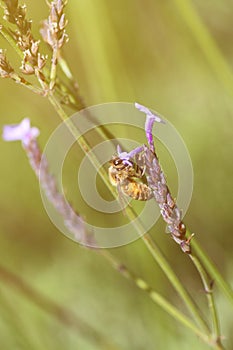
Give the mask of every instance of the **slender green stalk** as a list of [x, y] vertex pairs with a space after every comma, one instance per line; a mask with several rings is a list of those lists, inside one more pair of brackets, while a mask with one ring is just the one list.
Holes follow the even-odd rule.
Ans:
[[181, 282], [177, 276], [172, 269], [170, 265], [167, 261], [158, 247], [152, 239], [150, 235], [147, 233], [141, 238], [150, 252], [169, 280], [184, 302], [197, 323], [205, 332], [209, 332], [209, 329], [206, 323], [197, 306], [187, 291], [183, 286]]
[[[88, 110], [83, 98], [80, 94], [79, 92], [78, 83], [75, 79], [70, 68], [68, 63], [62, 55], [60, 53], [58, 63], [64, 74], [74, 89], [74, 94], [70, 91], [68, 92], [69, 87], [68, 89], [67, 87], [66, 92], [69, 96], [71, 101], [72, 101], [78, 105], [71, 106], [73, 109], [74, 107], [76, 111], [82, 109], [83, 109], [86, 116], [88, 120], [92, 121], [94, 123], [96, 122], [95, 119]], [[102, 140], [111, 140], [115, 138], [115, 137], [109, 130], [108, 131], [104, 125], [100, 125], [95, 130], [98, 135], [104, 139]], [[79, 106], [78, 110], [77, 106]]]
[[99, 173], [101, 177], [108, 189], [112, 192], [112, 187], [110, 183], [107, 175], [105, 171], [100, 165], [99, 161], [91, 150], [90, 146], [85, 139], [74, 125], [69, 117], [65, 112], [58, 101], [57, 100], [53, 93], [50, 92], [49, 97], [48, 95], [49, 100], [61, 118], [66, 124], [69, 129], [75, 137], [76, 138], [78, 143], [92, 164]]
[[[68, 63], [62, 55], [60, 52], [58, 63], [62, 71], [70, 83], [74, 91], [76, 99], [79, 101], [77, 102], [83, 101], [83, 98], [80, 96], [79, 91], [79, 85], [77, 81], [75, 79], [68, 64]], [[83, 108], [85, 108], [86, 107], [84, 103], [83, 104]], [[72, 94], [71, 96], [73, 96]]]
[[[73, 83], [75, 81], [73, 75], [67, 62], [60, 54], [58, 63], [66, 77]], [[76, 81], [75, 85], [78, 86], [77, 82]]]
[[38, 94], [39, 95], [44, 96], [45, 93], [44, 92], [41, 88], [34, 86], [29, 82], [14, 72], [10, 74], [10, 79], [12, 79], [15, 83], [25, 87], [34, 93]]
[[23, 53], [16, 44], [16, 43], [13, 37], [12, 36], [12, 35], [6, 27], [1, 24], [0, 25], [0, 32], [4, 38], [16, 52], [22, 60], [23, 58]]
[[181, 15], [183, 20], [189, 28], [193, 36], [199, 45], [208, 62], [230, 95], [233, 95], [233, 73], [229, 63], [226, 60], [224, 56], [216, 43], [214, 39], [208, 30], [205, 24], [199, 15], [193, 4], [191, 0], [174, 0], [175, 3]]
[[[212, 345], [210, 340], [208, 336], [204, 333], [200, 331], [200, 329], [195, 326], [192, 321], [175, 307], [171, 304], [163, 297], [158, 293], [143, 279], [139, 277], [134, 274], [124, 265], [119, 262], [109, 251], [105, 250], [100, 250], [99, 253], [110, 262], [111, 265], [126, 278], [132, 281], [137, 287], [145, 292], [151, 299], [154, 302], [184, 326], [191, 330], [203, 340], [210, 345]], [[217, 349], [219, 347], [213, 346]]]
[[50, 82], [49, 86], [50, 90], [53, 90], [55, 85], [56, 78], [57, 72], [57, 61], [59, 52], [58, 49], [57, 45], [53, 48], [52, 53], [51, 65], [50, 76]]
[[[206, 270], [213, 279], [216, 284], [226, 297], [228, 298], [232, 305], [233, 305], [233, 291], [229, 284], [226, 282], [214, 263], [208, 256], [201, 246], [200, 245], [194, 235], [194, 237], [192, 240], [192, 249], [194, 249], [195, 253], [203, 264]], [[189, 236], [191, 235], [190, 231], [187, 231], [187, 232]]]
[[204, 269], [199, 260], [195, 255], [191, 254], [190, 253], [190, 258], [198, 271], [202, 281], [207, 298], [212, 320], [213, 337], [213, 341], [218, 342], [216, 343], [220, 342], [220, 328], [217, 313], [213, 296], [213, 291], [211, 285], [210, 285], [208, 277], [205, 270]]

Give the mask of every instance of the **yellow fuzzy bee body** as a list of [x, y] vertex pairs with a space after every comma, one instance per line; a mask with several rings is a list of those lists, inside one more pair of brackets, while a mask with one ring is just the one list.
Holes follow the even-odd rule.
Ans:
[[135, 163], [130, 162], [126, 163], [119, 157], [114, 157], [110, 162], [111, 166], [109, 168], [109, 177], [110, 181], [113, 186], [117, 187], [119, 193], [123, 193], [123, 194], [132, 198], [136, 200], [145, 201], [149, 200], [153, 197], [153, 193], [150, 187], [145, 183], [143, 181], [144, 170]]

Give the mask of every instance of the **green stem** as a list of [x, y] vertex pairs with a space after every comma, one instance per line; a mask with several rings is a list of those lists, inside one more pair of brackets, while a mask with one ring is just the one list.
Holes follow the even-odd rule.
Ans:
[[112, 187], [110, 183], [107, 175], [105, 171], [100, 165], [98, 160], [94, 154], [95, 153], [91, 152], [91, 148], [87, 141], [85, 139], [81, 134], [77, 128], [73, 123], [69, 117], [65, 112], [58, 101], [57, 100], [52, 92], [50, 92], [48, 96], [50, 102], [53, 106], [61, 118], [65, 123], [76, 139], [81, 148], [93, 165], [100, 175], [104, 183], [111, 192], [112, 194]]
[[29, 82], [22, 77], [17, 74], [17, 73], [14, 72], [10, 74], [10, 78], [16, 83], [25, 87], [34, 93], [35, 93], [41, 96], [44, 96], [45, 93], [44, 92], [41, 88], [34, 86]]
[[73, 87], [77, 90], [78, 90], [78, 84], [75, 80], [71, 71], [67, 62], [62, 56], [61, 54], [59, 57], [59, 59], [58, 63], [62, 70], [65, 75], [72, 84]]
[[214, 300], [213, 295], [213, 291], [210, 285], [208, 277], [202, 265], [199, 260], [195, 255], [191, 254], [189, 256], [196, 268], [201, 278], [207, 298], [211, 316], [212, 320], [213, 337], [213, 341], [217, 342], [218, 344], [220, 341], [220, 330], [218, 318]]
[[52, 51], [51, 67], [50, 74], [50, 80], [49, 89], [52, 90], [54, 89], [56, 79], [57, 71], [57, 66], [58, 52], [59, 54], [57, 45], [56, 44]]
[[81, 110], [86, 107], [83, 104], [83, 102], [80, 96], [80, 100], [74, 97], [73, 91], [71, 91], [71, 89], [61, 78], [57, 76], [56, 85], [56, 91], [64, 101], [68, 101], [64, 103], [76, 112]]
[[[192, 248], [193, 250], [194, 248], [195, 253], [199, 258], [206, 270], [222, 292], [228, 298], [232, 305], [233, 305], [233, 291], [229, 284], [226, 282], [214, 263], [208, 256], [206, 253], [197, 241], [195, 237], [195, 235], [191, 242]], [[192, 233], [188, 230], [187, 230], [189, 237]]]
[[191, 297], [187, 291], [183, 286], [181, 282], [174, 272], [170, 265], [167, 261], [158, 247], [152, 239], [150, 235], [147, 233], [141, 238], [150, 252], [156, 261], [167, 277], [186, 305], [188, 309], [194, 318], [196, 322], [204, 331], [208, 333], [209, 329], [198, 308]]
[[[68, 92], [66, 89], [66, 92], [70, 98], [71, 102], [74, 97], [76, 102], [80, 107], [80, 109], [87, 109], [84, 111], [87, 118], [94, 123], [95, 123], [95, 119], [91, 114], [86, 107], [83, 97], [80, 95], [79, 91], [78, 84], [73, 75], [67, 61], [60, 54], [58, 62], [63, 72], [73, 88], [74, 92], [72, 96], [71, 92]], [[96, 132], [97, 132], [99, 136], [103, 138], [103, 140], [110, 140], [115, 138], [113, 134], [103, 125], [96, 128]]]
[[[191, 330], [203, 340], [211, 346], [211, 342], [206, 334], [201, 332], [200, 329], [195, 326], [192, 321], [181, 312], [175, 307], [171, 304], [162, 296], [158, 293], [143, 279], [135, 275], [124, 265], [119, 262], [112, 254], [105, 250], [98, 251], [103, 257], [107, 259], [114, 268], [126, 278], [132, 281], [136, 286], [147, 294], [153, 302], [160, 306], [164, 310], [184, 326]], [[215, 346], [216, 350], [219, 348]]]
[[1, 24], [0, 25], [0, 32], [4, 38], [9, 44], [17, 53], [20, 57], [22, 60], [23, 58], [23, 52], [20, 50], [11, 34], [7, 28]]

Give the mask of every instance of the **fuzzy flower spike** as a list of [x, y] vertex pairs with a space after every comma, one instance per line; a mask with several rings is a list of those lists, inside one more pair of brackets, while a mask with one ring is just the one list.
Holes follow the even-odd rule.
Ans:
[[161, 118], [154, 114], [147, 108], [143, 106], [136, 103], [134, 106], [142, 112], [146, 114], [145, 131], [148, 142], [149, 148], [145, 145], [144, 150], [145, 171], [148, 185], [153, 191], [154, 197], [159, 206], [161, 214], [164, 220], [167, 224], [167, 230], [171, 235], [174, 241], [179, 244], [181, 248], [185, 253], [189, 254], [191, 253], [190, 240], [185, 238], [186, 232], [186, 227], [182, 220], [182, 214], [181, 210], [177, 207], [176, 203], [172, 196], [168, 187], [165, 175], [160, 165], [155, 149], [153, 138], [152, 130], [154, 122], [165, 123]]
[[48, 161], [42, 154], [37, 139], [40, 132], [38, 128], [30, 126], [30, 120], [26, 117], [20, 124], [14, 125], [8, 125], [3, 128], [3, 134], [2, 136], [5, 141], [21, 141], [24, 149], [28, 157], [31, 166], [39, 180], [42, 187], [48, 199], [63, 218], [65, 225], [73, 235], [76, 240], [85, 245], [92, 246], [95, 244], [94, 237], [86, 232], [84, 222], [81, 216], [77, 214], [70, 204], [66, 200], [62, 193], [59, 192], [57, 186], [55, 178], [49, 171]]

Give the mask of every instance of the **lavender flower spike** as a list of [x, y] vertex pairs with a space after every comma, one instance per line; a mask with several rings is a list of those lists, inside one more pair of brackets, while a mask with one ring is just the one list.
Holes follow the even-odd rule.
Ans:
[[76, 240], [85, 245], [90, 246], [95, 246], [94, 236], [87, 233], [85, 228], [85, 224], [82, 218], [72, 207], [66, 200], [62, 193], [59, 192], [57, 186], [54, 176], [50, 173], [47, 159], [42, 154], [36, 138], [39, 134], [39, 129], [30, 126], [30, 120], [25, 117], [19, 125], [8, 125], [3, 127], [3, 139], [6, 141], [15, 141], [20, 140], [29, 160], [31, 166], [39, 180], [44, 191], [48, 199], [63, 218], [65, 225], [73, 235]]
[[154, 147], [152, 131], [153, 126], [154, 122], [162, 123], [165, 124], [165, 121], [163, 120], [158, 116], [154, 114], [146, 107], [137, 103], [135, 103], [135, 107], [140, 111], [146, 114], [147, 119], [146, 117], [145, 127], [146, 135], [150, 149], [153, 153], [155, 151]]
[[36, 138], [39, 134], [40, 133], [38, 128], [34, 127], [31, 128], [30, 124], [30, 120], [28, 118], [24, 118], [20, 124], [10, 125], [8, 125], [4, 126], [3, 130], [3, 134], [2, 136], [5, 141], [15, 141], [19, 140], [22, 141], [23, 146], [26, 147], [30, 144], [31, 140]]

